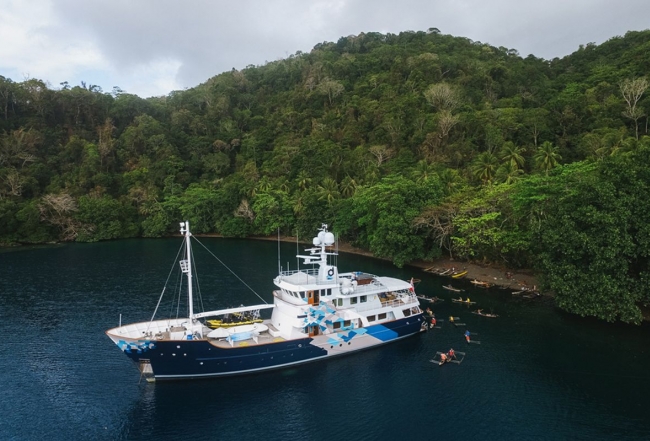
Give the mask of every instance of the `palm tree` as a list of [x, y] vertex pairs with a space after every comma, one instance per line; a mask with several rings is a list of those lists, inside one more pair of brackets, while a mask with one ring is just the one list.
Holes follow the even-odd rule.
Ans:
[[260, 193], [265, 193], [271, 190], [273, 186], [272, 187], [272, 182], [267, 176], [263, 176], [258, 182], [254, 191], [254, 195], [256, 195]]
[[347, 198], [352, 197], [355, 193], [358, 185], [356, 181], [348, 175], [341, 181], [340, 186], [340, 190], [342, 195]]
[[518, 180], [523, 173], [523, 170], [512, 164], [512, 162], [506, 162], [497, 169], [496, 176], [498, 180], [507, 184], [511, 184]]
[[559, 148], [555, 146], [549, 141], [545, 141], [538, 149], [533, 158], [538, 169], [545, 171], [546, 176], [550, 170], [558, 165], [561, 155], [557, 152], [559, 152]]
[[328, 204], [332, 204], [332, 202], [340, 197], [340, 195], [337, 183], [334, 179], [330, 178], [325, 178], [322, 183], [322, 184], [318, 186], [319, 200], [325, 200]]
[[440, 180], [448, 195], [449, 194], [453, 194], [454, 190], [458, 188], [463, 184], [463, 180], [458, 171], [458, 170], [450, 168], [443, 168], [439, 173]]
[[525, 160], [522, 154], [525, 150], [523, 147], [517, 147], [513, 142], [509, 141], [504, 143], [499, 153], [499, 156], [502, 161], [507, 162], [514, 168], [523, 169]]
[[416, 182], [424, 182], [428, 181], [431, 177], [435, 175], [435, 171], [434, 171], [432, 166], [425, 160], [420, 160], [417, 164], [415, 170], [411, 173]]
[[498, 165], [498, 159], [492, 152], [483, 152], [475, 159], [471, 166], [471, 169], [474, 176], [481, 180], [486, 184], [493, 182]]
[[301, 170], [298, 175], [296, 179], [297, 184], [300, 189], [300, 190], [304, 191], [305, 190], [311, 185], [312, 179], [307, 171], [303, 170]]

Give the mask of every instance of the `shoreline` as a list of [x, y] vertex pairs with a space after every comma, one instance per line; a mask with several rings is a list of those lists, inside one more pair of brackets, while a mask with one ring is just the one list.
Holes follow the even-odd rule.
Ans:
[[[410, 262], [405, 265], [425, 271], [432, 268], [465, 270], [469, 271], [463, 279], [489, 283], [500, 287], [509, 288], [515, 290], [528, 288], [536, 291], [539, 284], [536, 276], [530, 270], [511, 270], [506, 268], [480, 264], [469, 262], [457, 261], [448, 257], [441, 257], [431, 261], [426, 261], [418, 260]], [[371, 253], [367, 251], [353, 246], [347, 243], [339, 241], [338, 246], [339, 252], [344, 252], [379, 259]], [[251, 236], [249, 239], [272, 241], [277, 241], [278, 237]], [[279, 240], [282, 242], [295, 242], [297, 238], [289, 236], [280, 236]], [[215, 237], [218, 235], [210, 235]]]

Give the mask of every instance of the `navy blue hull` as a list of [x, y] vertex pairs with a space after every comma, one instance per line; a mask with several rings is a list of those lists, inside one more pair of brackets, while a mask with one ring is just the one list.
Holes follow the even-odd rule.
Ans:
[[[296, 340], [276, 342], [261, 345], [239, 346], [231, 348], [218, 348], [204, 340], [156, 341], [154, 347], [146, 351], [126, 353], [133, 361], [149, 360], [156, 380], [185, 379], [247, 374], [304, 363], [333, 356], [327, 350], [311, 344], [312, 337]], [[372, 335], [378, 328], [384, 328], [382, 335], [391, 337], [377, 339], [377, 344], [371, 346], [360, 344], [355, 348], [355, 343], [361, 340], [352, 338], [348, 341], [346, 351], [335, 355], [342, 355], [379, 346], [421, 332], [423, 319], [420, 314], [408, 318], [366, 328], [367, 332]]]

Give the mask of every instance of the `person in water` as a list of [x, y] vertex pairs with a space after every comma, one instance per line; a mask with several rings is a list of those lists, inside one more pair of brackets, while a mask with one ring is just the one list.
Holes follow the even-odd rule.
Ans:
[[434, 328], [436, 325], [437, 324], [437, 320], [436, 320], [435, 316], [432, 316], [430, 323], [430, 328]]
[[468, 303], [470, 303], [470, 298], [468, 297], [466, 301]]
[[450, 322], [454, 322], [454, 317], [452, 316], [450, 316], [449, 319]]
[[467, 330], [466, 329], [464, 336], [465, 334], [465, 338], [468, 343], [470, 342], [470, 332]]
[[451, 358], [455, 358], [455, 353], [453, 349], [454, 348], [451, 348], [448, 353], [448, 356], [451, 360]]
[[440, 365], [444, 364], [447, 360], [447, 355], [443, 353], [441, 353], [440, 356], [440, 360], [439, 365]]

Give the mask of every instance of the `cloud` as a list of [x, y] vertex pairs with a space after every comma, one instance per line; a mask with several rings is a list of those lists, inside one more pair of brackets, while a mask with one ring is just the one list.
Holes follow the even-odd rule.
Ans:
[[220, 0], [98, 0], [94, 1], [68, 0], [0, 0], [0, 41], [12, 43], [0, 45], [0, 74], [21, 82], [25, 74], [57, 84], [61, 82], [97, 84], [109, 91], [114, 85], [141, 96], [164, 95], [175, 89], [192, 87], [221, 72], [284, 58], [299, 51], [308, 52], [315, 44], [365, 32], [397, 33], [407, 30], [425, 30], [434, 26], [444, 33], [518, 50], [524, 56], [530, 53], [548, 59], [564, 56], [578, 49], [579, 44], [598, 43], [631, 30], [646, 30], [645, 0], [572, 0], [550, 0], [535, 3], [510, 0], [371, 0], [241, 0], [236, 2]]

